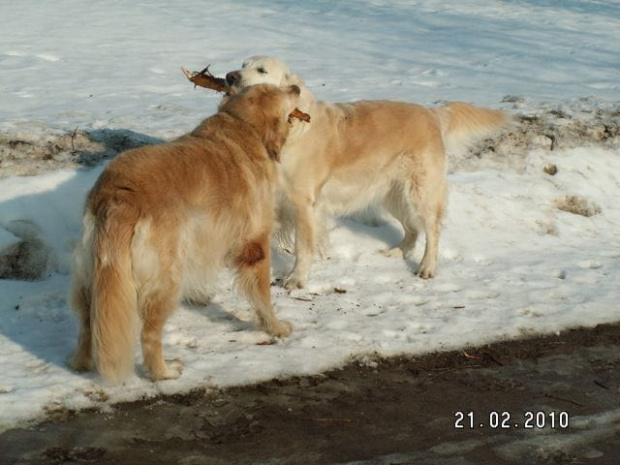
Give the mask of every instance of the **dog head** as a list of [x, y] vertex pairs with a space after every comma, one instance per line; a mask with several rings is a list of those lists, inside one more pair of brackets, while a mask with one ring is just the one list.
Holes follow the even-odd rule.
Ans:
[[242, 89], [249, 86], [263, 83], [270, 84], [281, 87], [292, 85], [302, 86], [303, 84], [299, 76], [291, 72], [286, 65], [273, 57], [263, 56], [253, 56], [244, 61], [240, 70], [232, 71], [226, 75], [226, 83], [234, 89]]
[[280, 151], [285, 142], [289, 132], [289, 116], [298, 105], [301, 90], [295, 85], [280, 88], [270, 84], [259, 84], [245, 88], [224, 99], [219, 108], [221, 112], [227, 113], [249, 124], [257, 130], [270, 157], [279, 162]]

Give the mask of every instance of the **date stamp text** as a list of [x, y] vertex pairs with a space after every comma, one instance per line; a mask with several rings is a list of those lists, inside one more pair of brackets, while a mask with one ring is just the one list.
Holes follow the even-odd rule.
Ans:
[[480, 428], [499, 429], [564, 429], [568, 429], [570, 425], [570, 416], [568, 412], [562, 411], [558, 412], [554, 411], [545, 412], [541, 411], [536, 412], [532, 411], [527, 411], [520, 414], [515, 414], [505, 411], [491, 411], [486, 414], [476, 413], [472, 411], [457, 411], [454, 415], [454, 429], [476, 429]]

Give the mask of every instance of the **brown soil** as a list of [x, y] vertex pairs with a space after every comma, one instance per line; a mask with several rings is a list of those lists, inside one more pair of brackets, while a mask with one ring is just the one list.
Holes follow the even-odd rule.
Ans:
[[315, 464], [352, 463], [369, 465], [406, 464], [616, 464], [620, 463], [620, 325], [616, 324], [524, 340], [503, 342], [462, 351], [352, 363], [342, 369], [315, 376], [271, 381], [266, 383], [220, 391], [196, 391], [185, 395], [117, 405], [109, 412], [58, 412], [48, 421], [33, 428], [9, 430], [0, 436], [0, 464], [177, 464], [190, 465], [223, 464]]

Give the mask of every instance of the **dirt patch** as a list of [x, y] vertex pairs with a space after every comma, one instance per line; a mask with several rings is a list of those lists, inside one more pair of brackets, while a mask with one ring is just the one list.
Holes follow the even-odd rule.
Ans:
[[56, 169], [94, 166], [105, 159], [111, 158], [123, 151], [149, 144], [162, 142], [161, 140], [128, 130], [121, 129], [117, 130], [107, 129], [89, 131], [78, 129], [70, 131], [30, 127], [26, 130], [20, 131], [0, 132], [0, 178], [8, 176], [26, 176], [36, 175]]
[[564, 196], [555, 200], [555, 204], [558, 209], [564, 211], [582, 216], [589, 217], [601, 213], [601, 208], [597, 204], [577, 195], [567, 195], [569, 196]]
[[119, 405], [109, 412], [69, 412], [30, 429], [15, 429], [0, 435], [0, 462], [9, 464], [72, 463], [111, 464], [326, 464], [330, 463], [385, 464], [560, 464], [616, 464], [620, 458], [620, 325], [600, 325], [593, 329], [577, 329], [563, 333], [421, 356], [355, 360], [340, 370], [309, 377], [300, 377], [219, 391], [198, 390], [191, 393]]
[[[522, 110], [523, 102], [519, 97], [506, 97], [503, 102], [514, 103], [514, 109], [509, 112], [516, 116], [512, 127], [498, 136], [487, 140], [463, 154], [457, 154], [450, 157], [450, 171], [468, 171], [484, 169], [502, 169], [509, 168], [519, 172], [524, 169], [526, 155], [535, 149], [549, 152], [577, 147], [596, 146], [613, 148], [620, 146], [620, 104], [599, 104], [589, 99], [579, 100], [570, 104], [563, 104], [558, 108], [539, 109], [534, 112]], [[548, 174], [554, 175], [558, 170], [549, 167], [553, 172]]]
[[[502, 101], [515, 107], [508, 111], [516, 116], [513, 126], [498, 137], [485, 141], [466, 153], [451, 157], [450, 171], [464, 171], [489, 168], [522, 170], [525, 157], [529, 151], [538, 149], [547, 151], [592, 145], [611, 147], [620, 145], [620, 105], [598, 102], [587, 98], [552, 108], [528, 110], [523, 98], [508, 96]], [[162, 141], [155, 138], [123, 129], [75, 130], [54, 130], [43, 127], [29, 127], [19, 131], [0, 131], [0, 178], [12, 175], [35, 175], [51, 170], [70, 167], [93, 166], [126, 150]]]

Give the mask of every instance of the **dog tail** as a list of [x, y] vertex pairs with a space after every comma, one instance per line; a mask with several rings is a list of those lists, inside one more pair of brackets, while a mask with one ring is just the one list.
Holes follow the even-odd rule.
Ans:
[[128, 377], [134, 368], [134, 351], [139, 322], [137, 294], [132, 272], [131, 246], [135, 226], [139, 217], [139, 212], [128, 205], [111, 204], [104, 207], [96, 214], [96, 224], [94, 233], [93, 254], [94, 262], [91, 315], [93, 353], [97, 370], [106, 381], [117, 383]]
[[446, 149], [449, 152], [466, 148], [485, 138], [493, 136], [498, 133], [511, 122], [511, 116], [503, 111], [489, 109], [478, 107], [462, 102], [452, 102], [432, 110], [439, 120]]

